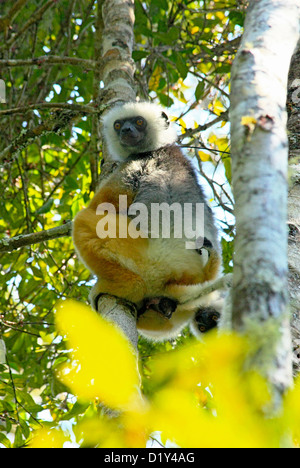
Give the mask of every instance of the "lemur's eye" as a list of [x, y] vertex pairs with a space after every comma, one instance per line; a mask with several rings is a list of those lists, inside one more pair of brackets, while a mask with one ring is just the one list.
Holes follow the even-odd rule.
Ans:
[[143, 126], [144, 124], [144, 119], [140, 117], [139, 116], [136, 120], [137, 127], [138, 126]]
[[120, 122], [116, 121], [114, 124], [114, 129], [116, 130], [120, 130], [121, 126]]

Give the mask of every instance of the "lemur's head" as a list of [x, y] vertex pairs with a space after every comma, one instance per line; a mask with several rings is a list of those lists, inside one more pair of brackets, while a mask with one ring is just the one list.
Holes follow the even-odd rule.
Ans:
[[155, 104], [146, 102], [131, 102], [123, 105], [115, 107], [106, 113], [102, 120], [103, 126], [103, 135], [107, 144], [109, 152], [113, 159], [121, 161], [125, 159], [132, 154], [143, 153], [156, 150], [169, 144], [173, 144], [177, 139], [176, 132], [162, 108]]

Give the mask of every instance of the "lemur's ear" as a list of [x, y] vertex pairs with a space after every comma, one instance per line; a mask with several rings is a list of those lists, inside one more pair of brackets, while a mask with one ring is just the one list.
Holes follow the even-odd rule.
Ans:
[[161, 118], [164, 118], [166, 122], [166, 125], [169, 126], [170, 124], [169, 118], [165, 112], [162, 112], [161, 116], [163, 117]]

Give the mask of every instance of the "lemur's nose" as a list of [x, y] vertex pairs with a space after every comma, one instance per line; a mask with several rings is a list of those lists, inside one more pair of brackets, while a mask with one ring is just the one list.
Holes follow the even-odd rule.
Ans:
[[127, 124], [125, 123], [122, 128], [121, 131], [122, 134], [124, 134], [132, 132], [132, 130], [133, 130], [131, 125], [127, 123]]

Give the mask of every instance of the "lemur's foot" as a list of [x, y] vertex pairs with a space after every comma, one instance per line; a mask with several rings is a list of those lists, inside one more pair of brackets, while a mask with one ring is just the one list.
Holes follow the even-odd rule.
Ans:
[[148, 310], [150, 309], [154, 310], [159, 313], [165, 317], [169, 319], [173, 316], [172, 315], [176, 309], [178, 304], [178, 301], [167, 297], [161, 296], [157, 297], [149, 298], [144, 299], [143, 305], [142, 306], [139, 310], [138, 312], [138, 316], [140, 316]]

